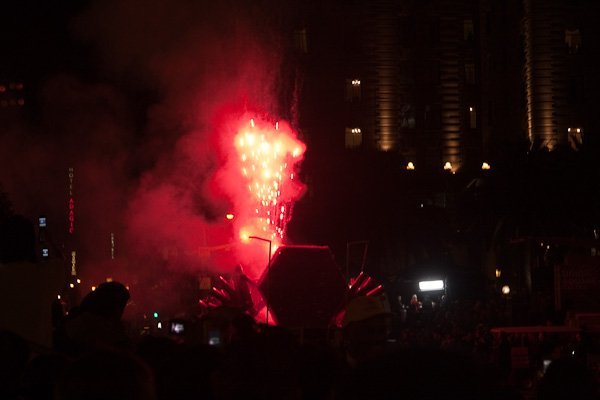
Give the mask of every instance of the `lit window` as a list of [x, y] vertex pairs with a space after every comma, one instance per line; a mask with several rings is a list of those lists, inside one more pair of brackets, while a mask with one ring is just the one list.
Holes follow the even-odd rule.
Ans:
[[352, 128], [346, 128], [345, 133], [345, 147], [348, 148], [357, 148], [361, 146], [362, 142], [362, 132], [360, 128], [356, 127]]
[[467, 41], [472, 41], [474, 37], [474, 29], [473, 20], [469, 19], [467, 19], [463, 21], [463, 30], [464, 40]]
[[567, 46], [569, 54], [573, 54], [577, 53], [581, 45], [581, 35], [579, 29], [565, 29], [565, 43]]
[[415, 128], [416, 124], [415, 111], [411, 104], [403, 104], [400, 109], [400, 113], [401, 127], [404, 128]]
[[307, 38], [307, 36], [306, 29], [302, 29], [298, 30], [294, 30], [294, 45], [296, 49], [304, 53], [308, 53]]
[[581, 148], [583, 141], [583, 129], [579, 128], [568, 128], [568, 140], [570, 147], [574, 150], [578, 150]]
[[475, 65], [472, 63], [466, 63], [464, 67], [465, 69], [465, 82], [472, 85], [475, 84]]
[[469, 117], [470, 115], [469, 121], [469, 125], [471, 129], [473, 129], [477, 128], [477, 115], [476, 111], [474, 107], [469, 107]]
[[361, 98], [361, 83], [360, 79], [355, 78], [353, 79], [346, 79], [346, 101], [352, 102], [353, 101], [359, 101]]

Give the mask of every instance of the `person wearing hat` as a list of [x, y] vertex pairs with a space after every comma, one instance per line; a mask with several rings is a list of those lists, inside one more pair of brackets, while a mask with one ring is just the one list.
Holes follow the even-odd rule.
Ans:
[[378, 358], [384, 353], [389, 344], [388, 340], [390, 335], [390, 321], [391, 313], [385, 310], [383, 303], [377, 297], [365, 296], [358, 296], [350, 301], [346, 308], [346, 311], [342, 321], [342, 342], [346, 361], [351, 367], [355, 367], [361, 364]]

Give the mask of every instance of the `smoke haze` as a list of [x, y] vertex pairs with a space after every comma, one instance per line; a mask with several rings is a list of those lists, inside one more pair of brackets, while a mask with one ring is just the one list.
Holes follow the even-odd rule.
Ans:
[[112, 268], [119, 280], [119, 272], [110, 266], [111, 232], [116, 236], [115, 251], [120, 268], [144, 269], [163, 271], [167, 268], [222, 271], [234, 266], [238, 257], [224, 245], [231, 241], [233, 227], [224, 217], [235, 202], [236, 193], [226, 193], [215, 181], [215, 173], [227, 162], [223, 145], [235, 132], [230, 131], [236, 120], [250, 113], [289, 118], [289, 110], [281, 110], [280, 93], [292, 93], [280, 77], [284, 49], [274, 27], [285, 23], [285, 10], [276, 2], [129, 0], [93, 1], [68, 23], [72, 38], [87, 52], [83, 57], [91, 66], [81, 67], [82, 72], [56, 73], [46, 78], [39, 93], [40, 111], [33, 122], [18, 121], [0, 130], [0, 181], [17, 211], [34, 221], [39, 214], [46, 214], [55, 244], [59, 247], [68, 242], [67, 233], [68, 167], [74, 167], [75, 225], [75, 243], [80, 255], [82, 273], [98, 281]]

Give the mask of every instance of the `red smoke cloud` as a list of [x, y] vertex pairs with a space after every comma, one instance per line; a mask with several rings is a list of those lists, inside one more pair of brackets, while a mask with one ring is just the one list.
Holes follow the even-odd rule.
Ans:
[[[74, 37], [90, 52], [88, 74], [83, 77], [74, 72], [49, 76], [41, 93], [41, 117], [35, 126], [22, 124], [12, 132], [4, 130], [0, 179], [18, 211], [34, 219], [40, 213], [47, 213], [58, 246], [66, 240], [68, 167], [75, 167], [74, 195], [76, 203], [75, 238], [82, 273], [99, 280], [110, 271], [111, 232], [116, 240], [115, 255], [124, 269], [129, 266], [138, 274], [151, 264], [160, 270], [177, 269], [223, 271], [244, 260], [235, 246], [239, 219], [227, 220], [224, 215], [240, 206], [247, 194], [236, 189], [236, 177], [222, 170], [231, 167], [227, 145], [233, 151], [237, 124], [249, 115], [266, 116], [268, 121], [290, 118], [291, 109], [282, 109], [280, 105], [293, 103], [293, 99], [281, 98], [281, 93], [294, 93], [293, 84], [282, 80], [281, 68], [285, 49], [277, 32], [285, 24], [284, 7], [280, 2], [202, 2], [154, 0], [109, 0], [94, 2], [72, 21], [71, 28]], [[265, 250], [254, 244], [259, 262], [265, 263]], [[17, 170], [20, 164], [27, 164], [27, 172]]]

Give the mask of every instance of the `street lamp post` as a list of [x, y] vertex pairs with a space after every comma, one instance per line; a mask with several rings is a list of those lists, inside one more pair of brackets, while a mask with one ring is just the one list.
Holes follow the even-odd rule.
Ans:
[[366, 260], [367, 253], [369, 241], [367, 240], [359, 240], [347, 242], [346, 247], [346, 279], [349, 284], [350, 280], [350, 273], [349, 269], [350, 259], [350, 250], [351, 246], [355, 245], [360, 244], [364, 245], [360, 271], [363, 272]]
[[[256, 236], [249, 236], [249, 239], [255, 239], [261, 241], [266, 242], [269, 244], [268, 255], [267, 273], [267, 275], [270, 270], [271, 261], [272, 241], [268, 239]], [[266, 323], [268, 327], [269, 317], [269, 303], [267, 298], [269, 294], [269, 289], [270, 285], [269, 281], [267, 281], [265, 297], [266, 301]]]

